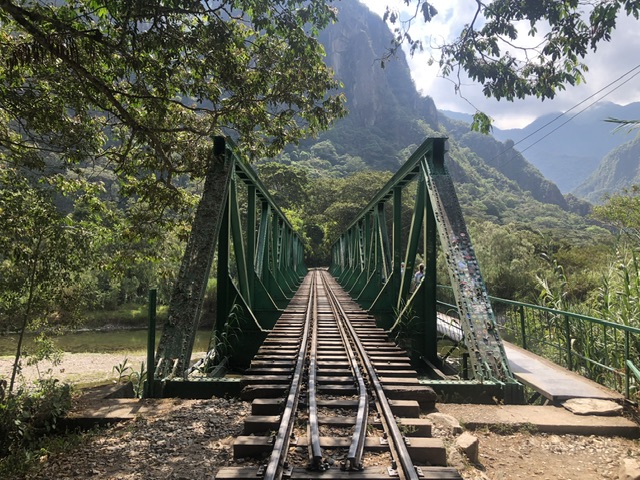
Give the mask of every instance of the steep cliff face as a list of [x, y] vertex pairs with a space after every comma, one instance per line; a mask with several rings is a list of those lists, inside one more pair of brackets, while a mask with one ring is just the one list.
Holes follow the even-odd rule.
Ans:
[[419, 95], [412, 80], [404, 53], [400, 50], [395, 57], [384, 60], [384, 69], [381, 64], [391, 45], [393, 37], [387, 26], [381, 19], [356, 0], [346, 0], [339, 3], [339, 22], [330, 26], [321, 33], [320, 39], [325, 46], [327, 53], [326, 63], [334, 69], [337, 78], [343, 82], [348, 105], [359, 125], [366, 127], [388, 124], [385, 118], [393, 114], [395, 110], [415, 115], [433, 127], [437, 126], [437, 110], [431, 98]]
[[[499, 184], [516, 196], [529, 195], [540, 202], [554, 204], [568, 210], [568, 205], [558, 188], [512, 148], [513, 144], [507, 145], [489, 136], [471, 133], [468, 125], [453, 121], [439, 114], [432, 98], [420, 96], [414, 85], [404, 53], [400, 50], [394, 57], [384, 60], [394, 37], [385, 22], [357, 0], [340, 0], [338, 22], [330, 26], [321, 33], [320, 38], [327, 54], [326, 63], [333, 68], [336, 76], [343, 84], [349, 112], [347, 117], [337, 122], [332, 129], [322, 134], [318, 140], [306, 142], [303, 148], [311, 151], [317, 142], [329, 141], [335, 149], [335, 155], [358, 156], [369, 168], [396, 171], [405, 157], [400, 152], [420, 144], [426, 137], [434, 135], [448, 135], [452, 143], [468, 148], [471, 153], [477, 155], [479, 164], [456, 164], [461, 159], [451, 156], [450, 171], [456, 183], [487, 183]], [[509, 162], [501, 162], [502, 151], [510, 151]], [[476, 172], [466, 172], [467, 168], [475, 168]]]
[[640, 183], [640, 133], [632, 140], [627, 142], [613, 150], [603, 158], [597, 168], [573, 193], [579, 197], [595, 203], [601, 203], [608, 194], [618, 193], [624, 189]]
[[531, 192], [532, 197], [540, 202], [558, 205], [565, 210], [569, 210], [569, 205], [557, 186], [542, 175], [539, 170], [527, 161], [514, 147], [514, 141], [508, 140], [503, 143], [496, 140], [492, 137], [474, 132], [468, 132], [457, 138], [460, 144], [467, 147], [481, 157], [487, 165], [491, 166], [503, 175], [512, 180], [524, 191]]

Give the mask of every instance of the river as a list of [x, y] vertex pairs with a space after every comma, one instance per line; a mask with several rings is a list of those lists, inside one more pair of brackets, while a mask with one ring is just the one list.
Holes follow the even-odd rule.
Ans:
[[[147, 347], [147, 329], [135, 330], [92, 331], [72, 332], [54, 338], [55, 344], [66, 353], [108, 353], [131, 352], [145, 352]], [[18, 335], [0, 335], [0, 356], [14, 355], [17, 345]], [[210, 330], [198, 330], [193, 351], [206, 351], [208, 346]], [[32, 344], [33, 334], [28, 334], [23, 348], [28, 352]], [[158, 330], [156, 337], [156, 343], [162, 331]]]

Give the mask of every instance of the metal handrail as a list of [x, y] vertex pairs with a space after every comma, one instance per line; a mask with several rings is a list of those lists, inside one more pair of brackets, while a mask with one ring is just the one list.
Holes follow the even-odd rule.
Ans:
[[[640, 357], [640, 328], [582, 314], [490, 296], [489, 298], [496, 311], [500, 311], [500, 304], [508, 308], [497, 315], [500, 331], [506, 339], [515, 343], [525, 349], [547, 358], [571, 370], [575, 370], [579, 373], [607, 387], [623, 393], [627, 399], [640, 397], [640, 369], [637, 362]], [[438, 306], [458, 311], [455, 306], [438, 299]], [[449, 293], [452, 287], [439, 285], [437, 291]], [[634, 379], [636, 383], [634, 396], [631, 387]], [[556, 349], [556, 355], [550, 355], [550, 348]], [[596, 359], [594, 353], [599, 354]]]

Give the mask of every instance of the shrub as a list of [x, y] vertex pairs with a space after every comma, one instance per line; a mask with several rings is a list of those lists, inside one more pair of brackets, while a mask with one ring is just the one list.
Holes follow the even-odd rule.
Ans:
[[3, 396], [0, 400], [0, 458], [21, 448], [33, 448], [41, 436], [55, 430], [58, 420], [71, 408], [71, 393], [69, 384], [62, 384], [56, 379], [49, 378], [38, 380], [33, 388], [22, 387], [14, 393]]

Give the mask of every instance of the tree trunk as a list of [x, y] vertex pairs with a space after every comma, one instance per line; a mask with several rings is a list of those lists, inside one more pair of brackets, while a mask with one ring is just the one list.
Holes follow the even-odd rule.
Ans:
[[13, 367], [9, 387], [9, 394], [13, 391], [15, 380], [19, 366], [22, 352], [21, 349], [31, 313], [31, 309], [33, 304], [33, 300], [35, 293], [35, 279], [43, 236], [41, 234], [36, 245], [35, 254], [31, 271], [29, 277], [29, 291], [25, 313], [24, 314], [22, 327], [20, 333]]
[[155, 377], [183, 376], [189, 365], [197, 329], [200, 320], [206, 288], [218, 238], [233, 167], [233, 159], [226, 157], [223, 137], [216, 137], [213, 157], [207, 171], [203, 193], [197, 208], [191, 232], [171, 298], [168, 317], [161, 336], [156, 357]]

